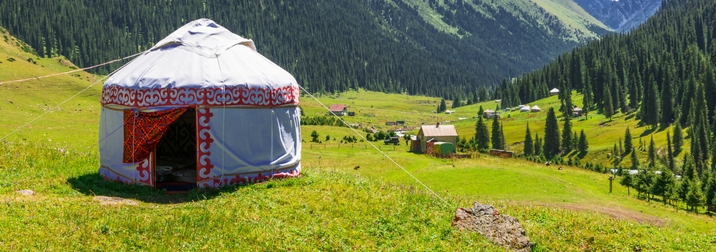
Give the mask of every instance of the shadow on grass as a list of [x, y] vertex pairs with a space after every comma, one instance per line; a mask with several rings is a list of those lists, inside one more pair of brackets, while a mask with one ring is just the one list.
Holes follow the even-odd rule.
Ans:
[[641, 133], [640, 136], [641, 137], [647, 136], [654, 132], [656, 129], [656, 127], [650, 127], [648, 128]]
[[158, 190], [148, 186], [132, 185], [127, 185], [119, 182], [111, 181], [104, 181], [97, 172], [67, 179], [67, 182], [77, 191], [89, 196], [101, 196], [116, 197], [128, 199], [133, 199], [147, 203], [168, 204], [173, 204], [212, 199], [223, 194], [232, 193], [243, 188], [254, 187], [254, 189], [270, 189], [276, 186], [291, 186], [297, 183], [299, 179], [291, 179], [271, 180], [263, 183], [233, 186], [229, 186], [217, 189], [194, 189], [183, 194], [167, 194], [165, 190]]

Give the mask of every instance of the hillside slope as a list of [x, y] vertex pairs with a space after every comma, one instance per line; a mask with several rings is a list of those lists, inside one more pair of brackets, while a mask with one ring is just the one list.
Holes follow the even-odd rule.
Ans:
[[[480, 86], [490, 85], [498, 80], [538, 68], [561, 53], [608, 32], [608, 28], [591, 18], [569, 1], [550, 1], [504, 0], [500, 1], [388, 0], [313, 0], [292, 2], [276, 0], [262, 1], [173, 1], [162, 3], [133, 0], [129, 1], [45, 0], [32, 2], [12, 0], [0, 2], [0, 23], [21, 39], [27, 42], [43, 57], [65, 56], [80, 66], [86, 66], [128, 55], [145, 49], [188, 21], [204, 17], [212, 19], [240, 35], [254, 39], [260, 52], [295, 75], [300, 82], [314, 91], [329, 92], [360, 88], [388, 92], [403, 92], [447, 97], [476, 91]], [[115, 64], [99, 72], [105, 73], [119, 65]]]
[[[31, 123], [4, 140], [53, 141], [75, 146], [92, 146], [97, 139], [77, 141], [75, 134], [80, 134], [84, 136], [97, 136], [97, 124], [99, 116], [99, 104], [101, 83], [97, 83], [98, 78], [83, 71], [70, 74], [13, 83], [0, 84], [0, 126], [0, 138], [4, 137], [27, 123]], [[0, 82], [10, 81], [31, 78], [75, 70], [77, 67], [63, 57], [41, 58], [31, 53], [32, 48], [14, 37], [0, 26], [0, 34], [3, 38], [0, 42]], [[57, 105], [88, 87], [90, 88], [59, 107]], [[35, 121], [32, 120], [46, 113], [48, 114]]]

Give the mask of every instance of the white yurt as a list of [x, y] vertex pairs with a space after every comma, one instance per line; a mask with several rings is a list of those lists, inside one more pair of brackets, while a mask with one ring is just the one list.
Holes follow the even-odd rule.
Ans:
[[101, 102], [102, 108], [100, 121], [99, 144], [101, 163], [99, 173], [105, 179], [174, 190], [197, 188], [210, 188], [264, 181], [270, 178], [298, 176], [300, 172], [301, 143], [300, 138], [299, 85], [293, 76], [257, 52], [253, 41], [239, 36], [208, 19], [200, 19], [186, 24], [110, 76], [103, 86]]

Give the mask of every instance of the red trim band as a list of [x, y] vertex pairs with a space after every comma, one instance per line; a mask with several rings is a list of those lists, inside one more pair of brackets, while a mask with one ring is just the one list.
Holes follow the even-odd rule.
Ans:
[[299, 105], [299, 90], [298, 86], [289, 86], [271, 89], [266, 88], [239, 86], [214, 87], [208, 88], [197, 87], [151, 88], [139, 88], [141, 89], [123, 87], [116, 85], [103, 86], [101, 104], [104, 105], [117, 105], [131, 107], [178, 106], [239, 106], [270, 107], [290, 105]]

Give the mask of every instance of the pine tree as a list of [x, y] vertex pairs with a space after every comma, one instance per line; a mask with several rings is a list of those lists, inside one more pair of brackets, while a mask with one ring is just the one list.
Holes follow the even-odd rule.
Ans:
[[647, 125], [649, 125], [653, 128], [657, 126], [660, 120], [659, 119], [660, 111], [659, 113], [660, 105], [658, 89], [655, 82], [653, 74], [649, 79], [649, 82], [645, 84], [644, 96], [644, 100], [642, 103], [642, 116], [641, 121]]
[[479, 109], [477, 116], [479, 117], [483, 117], [484, 115], [484, 111], [482, 106], [480, 106]]
[[683, 142], [683, 131], [681, 126], [678, 122], [675, 126], [673, 136], [673, 142], [672, 140], [674, 155], [675, 156], [679, 154], [684, 143]]
[[691, 121], [690, 134], [692, 140], [691, 145], [691, 154], [694, 158], [694, 163], [697, 170], [702, 177], [700, 177], [701, 180], [705, 180], [704, 173], [707, 169], [707, 163], [709, 162], [711, 153], [710, 151], [711, 145], [710, 129], [708, 115], [709, 111], [707, 107], [704, 86], [700, 84], [697, 84], [696, 91], [696, 96], [694, 100], [694, 106], [692, 110], [690, 121]]
[[653, 136], [652, 134], [648, 150], [649, 167], [653, 168], [654, 166], [655, 168], [656, 154], [656, 148], [653, 140]]
[[631, 154], [631, 161], [632, 165], [631, 166], [631, 170], [638, 170], [640, 165], [639, 160], [637, 156], [637, 152], [635, 151], [634, 150]]
[[562, 142], [561, 149], [565, 152], [563, 153], [568, 153], [572, 150], [571, 146], [572, 140], [572, 134], [571, 125], [569, 117], [565, 117], [565, 120], [563, 128], [562, 137]]
[[628, 154], [633, 150], [632, 139], [629, 128], [627, 127], [624, 138], [624, 145], [623, 143], [624, 149], [624, 155]]
[[627, 187], [628, 191], [628, 195], [630, 194], [629, 189], [631, 187], [633, 187], [633, 176], [628, 172], [622, 176], [622, 178], [619, 182], [621, 185]]
[[579, 150], [579, 136], [576, 131], [574, 131], [571, 140], [571, 150]]
[[526, 156], [530, 156], [534, 155], [534, 145], [529, 127], [529, 123], [527, 123], [526, 129], [526, 133], [524, 143], [524, 155]]
[[507, 143], [504, 135], [503, 126], [501, 122], [500, 125], [500, 135], [502, 140], [501, 141], [503, 145], [503, 149], [507, 149], [508, 148], [508, 144]]
[[573, 105], [571, 97], [571, 88], [570, 88], [565, 80], [561, 79], [560, 81], [560, 85], [559, 90], [560, 88], [559, 97], [561, 104], [560, 111], [561, 111], [564, 118], [569, 118], [573, 117]]
[[592, 88], [589, 82], [590, 81], [585, 81], [583, 91], [582, 89], [583, 99], [583, 108], [582, 106], [583, 111], [582, 111], [586, 118], [588, 118], [588, 113], [591, 111], [593, 98], [592, 97]]
[[544, 141], [543, 152], [547, 159], [551, 159], [556, 156], [560, 153], [560, 135], [556, 117], [554, 109], [550, 108], [548, 112], [546, 120]]
[[666, 128], [668, 126], [673, 122], [674, 118], [674, 105], [672, 81], [669, 77], [669, 70], [666, 70], [664, 74], [665, 74], [664, 80], [662, 85], [661, 98], [661, 117], [660, 123], [662, 128]]
[[500, 150], [504, 149], [504, 147], [500, 130], [500, 125], [496, 116], [493, 117], [492, 128], [492, 149], [496, 149]]
[[484, 152], [488, 150], [490, 141], [489, 132], [486, 125], [484, 124], [482, 115], [481, 117], [480, 115], [476, 124], [475, 143], [476, 141], [478, 151]]
[[578, 148], [581, 155], [586, 155], [586, 154], [588, 151], [589, 146], [588, 145], [587, 138], [584, 132], [584, 130], [581, 130], [580, 133]]
[[670, 188], [675, 185], [675, 181], [673, 176], [670, 171], [662, 171], [656, 178], [653, 185], [651, 189], [651, 194], [658, 195], [662, 196], [663, 202], [665, 205], [667, 202], [667, 198], [666, 194], [673, 189]]
[[712, 172], [710, 177], [709, 178], [705, 187], [706, 203], [706, 205], [711, 206], [713, 206], [716, 202], [716, 173]]
[[603, 90], [602, 109], [604, 113], [605, 116], [611, 121], [614, 114], [614, 106], [613, 108], [611, 93], [610, 88], [604, 86]]
[[699, 212], [696, 208], [705, 204], [706, 198], [701, 188], [700, 180], [697, 178], [689, 182], [688, 190], [685, 201], [687, 205], [691, 208], [692, 211]]
[[445, 99], [441, 99], [441, 101], [437, 112], [440, 113], [445, 112], [447, 108], [446, 104]]
[[455, 99], [454, 99], [452, 104], [451, 107], [452, 108], [456, 108], [461, 106], [461, 102], [460, 97], [459, 95], [456, 95]]
[[675, 163], [674, 158], [671, 141], [671, 137], [669, 132], [668, 131], [666, 136], [667, 138], [667, 153], [668, 167], [673, 173], [675, 170]]
[[539, 136], [538, 132], [535, 136], [534, 146], [533, 148], [535, 157], [543, 154], [543, 151], [542, 146], [543, 148], [542, 140]]

